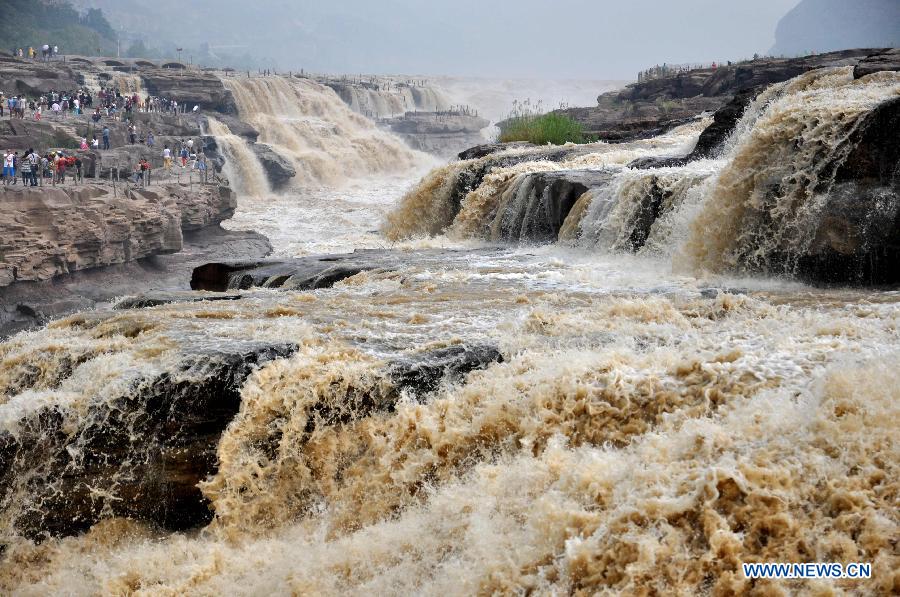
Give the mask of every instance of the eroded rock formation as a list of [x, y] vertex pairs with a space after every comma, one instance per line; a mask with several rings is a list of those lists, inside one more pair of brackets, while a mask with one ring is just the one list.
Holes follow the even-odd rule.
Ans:
[[215, 185], [184, 185], [171, 184], [159, 187], [134, 188], [88, 185], [84, 186], [24, 188], [6, 187], [0, 190], [0, 287], [19, 281], [47, 280], [56, 276], [81, 270], [123, 263], [155, 255], [173, 253], [182, 250], [183, 230], [193, 230], [220, 222], [233, 214], [237, 202], [229, 189]]

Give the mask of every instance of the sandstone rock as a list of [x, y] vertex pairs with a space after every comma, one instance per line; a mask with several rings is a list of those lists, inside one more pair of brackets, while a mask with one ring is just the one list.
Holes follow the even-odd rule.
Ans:
[[181, 249], [182, 241], [179, 210], [175, 201], [168, 197], [139, 195], [129, 192], [120, 193], [120, 197], [113, 197], [109, 189], [95, 186], [53, 188], [3, 189], [0, 199], [0, 260], [13, 271], [13, 280], [42, 280], [73, 271], [139, 259], [153, 254], [176, 252]]
[[71, 65], [60, 62], [46, 63], [19, 59], [0, 55], [0, 88], [7, 94], [24, 94], [28, 96], [34, 96], [50, 89], [63, 90], [70, 90], [79, 88], [79, 75]]
[[115, 194], [109, 186], [94, 185], [29, 188], [5, 187], [0, 191], [0, 283], [4, 285], [17, 281], [45, 280], [74, 271], [128, 262], [156, 255], [178, 252], [182, 247], [184, 230], [192, 230], [218, 223], [232, 215], [237, 205], [234, 196], [228, 188], [211, 185], [183, 185], [171, 184], [160, 187], [138, 188], [120, 188]]
[[[189, 294], [191, 273], [194, 268], [217, 259], [262, 259], [273, 250], [265, 237], [254, 232], [224, 230], [217, 226], [210, 226], [194, 231], [185, 231], [182, 251], [174, 254], [156, 255], [137, 261], [77, 271], [45, 281], [25, 282], [21, 281], [7, 286], [0, 285], [0, 338], [45, 325], [50, 319], [97, 307], [104, 308], [111, 301], [119, 297], [157, 290], [151, 296], [168, 295], [185, 291]], [[4, 271], [0, 262], [0, 275]]]
[[187, 71], [175, 69], [147, 69], [140, 72], [147, 93], [155, 96], [174, 98], [189, 109], [198, 104], [203, 111], [210, 110], [230, 114], [237, 114], [237, 109], [232, 94], [224, 86], [220, 79], [211, 73], [193, 70]]
[[691, 71], [633, 84], [622, 90], [601, 95], [595, 107], [559, 110], [584, 125], [587, 133], [611, 142], [638, 139], [660, 134], [690, 120], [705, 111], [715, 111], [725, 106], [738, 94], [754, 89], [753, 97], [766, 86], [787, 80], [814, 69], [838, 66], [855, 66], [879, 50], [854, 49], [789, 59], [763, 58], [749, 62]]

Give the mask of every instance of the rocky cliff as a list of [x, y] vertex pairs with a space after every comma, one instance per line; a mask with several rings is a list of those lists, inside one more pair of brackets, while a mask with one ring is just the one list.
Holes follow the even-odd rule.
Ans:
[[184, 230], [193, 230], [218, 223], [232, 215], [236, 206], [235, 198], [229, 189], [215, 185], [193, 186], [169, 184], [165, 186], [114, 190], [111, 186], [89, 185], [80, 187], [4, 188], [0, 191], [0, 287], [19, 281], [38, 281], [81, 270], [123, 263], [155, 255], [179, 252], [182, 248]]
[[771, 84], [785, 81], [811, 70], [829, 67], [867, 65], [876, 70], [895, 70], [888, 65], [897, 61], [891, 50], [877, 49], [855, 49], [788, 59], [764, 58], [747, 62], [689, 71], [629, 85], [625, 89], [600, 95], [597, 106], [559, 110], [583, 125], [587, 133], [603, 140], [614, 142], [655, 136], [686, 122], [705, 111], [715, 111], [726, 106], [735, 96], [740, 95], [747, 101], [762, 89]]

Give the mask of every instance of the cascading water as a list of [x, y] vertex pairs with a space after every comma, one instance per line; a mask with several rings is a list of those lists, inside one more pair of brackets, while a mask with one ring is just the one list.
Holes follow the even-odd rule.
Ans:
[[[562, 229], [569, 241], [607, 251], [626, 251], [671, 256], [690, 267], [720, 271], [759, 271], [796, 273], [797, 264], [818, 244], [840, 245], [835, 232], [822, 232], [827, 219], [844, 207], [855, 188], [851, 185], [834, 193], [834, 177], [855, 147], [854, 136], [874, 109], [900, 97], [900, 75], [886, 72], [854, 81], [852, 67], [817, 70], [768, 89], [753, 101], [715, 159], [694, 162], [685, 166], [636, 170], [625, 167], [631, 160], [648, 155], [676, 155], [696, 141], [697, 125], [689, 125], [669, 133], [667, 142], [657, 139], [616, 146], [597, 144], [562, 160], [540, 161], [541, 149], [530, 160], [507, 167], [502, 153], [431, 174], [420, 190], [411, 191], [388, 221], [387, 232], [396, 238], [436, 233], [434, 224], [423, 230], [419, 221], [402, 215], [407, 210], [421, 211], [425, 201], [442, 203], [428, 207], [428, 213], [442, 213], [440, 229], [452, 237], [536, 241], [556, 240]], [[522, 218], [538, 224], [547, 222], [547, 195], [533, 192], [549, 176], [584, 180], [583, 170], [595, 171], [619, 169], [619, 174], [593, 176], [581, 196], [564, 200], [565, 215], [574, 208], [576, 213], [553, 226], [557, 236], [536, 230]], [[895, 193], [886, 188], [867, 199], [869, 208], [889, 221], [900, 207]], [[445, 189], [454, 189], [454, 180], [479, 171], [478, 184], [461, 200]], [[856, 237], [875, 225], [865, 221], [856, 226]], [[510, 222], [516, 222], [517, 232], [509, 231]], [[433, 186], [445, 190], [432, 194]]]
[[128, 96], [136, 94], [140, 97], [143, 93], [143, 82], [140, 76], [135, 74], [115, 72], [112, 76], [112, 87], [120, 92], [124, 96]]
[[207, 133], [214, 136], [221, 149], [225, 159], [223, 170], [239, 196], [262, 197], [272, 192], [262, 164], [244, 139], [232, 133], [230, 129], [222, 122], [210, 116], [207, 120]]
[[226, 78], [222, 81], [233, 94], [242, 119], [260, 130], [260, 141], [271, 146], [281, 155], [291, 160], [297, 171], [296, 183], [303, 186], [340, 185], [349, 180], [406, 172], [421, 164], [425, 158], [410, 150], [399, 139], [380, 129], [370, 120], [354, 112], [330, 89], [307, 79], [280, 77]]
[[[0, 592], [12, 594], [594, 594], [744, 594], [758, 592], [889, 594], [896, 590], [898, 519], [896, 425], [900, 412], [900, 292], [813, 288], [788, 279], [735, 278], [728, 270], [745, 268], [754, 225], [780, 246], [794, 237], [777, 232], [798, 209], [797, 188], [786, 171], [819, 172], [818, 163], [839, 158], [862, 117], [900, 93], [900, 75], [880, 75], [853, 82], [840, 70], [804, 76], [753, 105], [721, 156], [676, 168], [628, 169], [635, 158], [685, 153], [705, 123], [697, 122], [660, 138], [619, 145], [516, 149], [439, 168], [406, 195], [383, 226], [396, 248], [324, 260], [335, 286], [306, 292], [265, 288], [201, 295], [153, 308], [77, 314], [0, 344]], [[349, 246], [370, 246], [378, 197], [325, 213], [333, 197], [315, 205], [316, 218], [271, 238], [282, 256], [330, 247], [338, 228]], [[870, 561], [869, 579], [752, 582], [742, 576], [741, 562]], [[722, 273], [704, 278], [673, 273], [671, 261], [688, 257]], [[282, 204], [255, 203], [257, 224], [286, 219]], [[292, 82], [263, 79], [232, 85], [277, 90], [296, 99]], [[277, 108], [253, 123], [274, 145]], [[550, 217], [561, 241], [536, 247], [530, 240], [554, 240], [538, 223]], [[445, 355], [482, 355], [462, 373]], [[754, 213], [773, 205], [773, 217], [759, 222]], [[515, 242], [479, 245], [471, 239]]]
[[727, 163], [711, 184], [693, 228], [686, 252], [698, 267], [715, 270], [738, 269], [793, 272], [799, 259], [807, 253], [815, 239], [827, 207], [836, 172], [854, 146], [848, 141], [865, 116], [882, 103], [900, 97], [900, 77], [894, 73], [883, 73], [854, 81], [852, 67], [811, 72], [791, 81], [778, 99], [773, 100], [750, 129], [734, 142]]
[[387, 80], [373, 87], [363, 84], [335, 84], [331, 85], [354, 112], [375, 119], [389, 118], [399, 116], [409, 112], [435, 112], [449, 109], [450, 103], [439, 90], [428, 86], [419, 87]]

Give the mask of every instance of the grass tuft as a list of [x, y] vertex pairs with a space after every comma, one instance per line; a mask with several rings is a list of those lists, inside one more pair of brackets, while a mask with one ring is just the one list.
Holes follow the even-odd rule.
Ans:
[[552, 112], [544, 114], [540, 114], [540, 102], [536, 107], [532, 107], [528, 101], [521, 103], [515, 103], [513, 112], [501, 125], [500, 142], [526, 141], [538, 145], [544, 145], [548, 144], [561, 145], [568, 143], [582, 143], [589, 142], [585, 135], [582, 125], [568, 116]]

